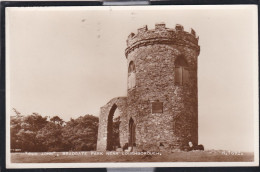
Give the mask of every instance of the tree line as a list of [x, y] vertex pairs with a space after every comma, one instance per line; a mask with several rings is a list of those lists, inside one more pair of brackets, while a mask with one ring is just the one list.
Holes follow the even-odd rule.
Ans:
[[70, 121], [66, 122], [58, 116], [55, 116], [51, 118], [41, 115], [37, 113], [33, 113], [30, 115], [23, 115], [14, 108], [16, 115], [11, 117], [11, 122], [10, 126], [11, 130], [10, 134], [11, 138], [11, 151], [18, 150], [24, 152], [33, 152], [74, 151], [85, 151], [96, 150], [97, 139], [98, 131], [98, 125], [99, 121], [98, 117], [93, 116], [88, 114], [84, 116], [81, 116], [76, 119], [70, 119]]

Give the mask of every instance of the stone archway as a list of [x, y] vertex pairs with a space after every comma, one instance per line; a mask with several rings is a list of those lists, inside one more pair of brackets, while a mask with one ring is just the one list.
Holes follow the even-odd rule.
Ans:
[[111, 109], [108, 116], [107, 127], [107, 146], [106, 150], [111, 151], [117, 149], [115, 148], [120, 146], [119, 135], [119, 124], [118, 124], [114, 120], [114, 115], [117, 108], [117, 106], [118, 105], [114, 104]]
[[[117, 147], [122, 146], [126, 143], [128, 142], [128, 136], [127, 129], [128, 123], [126, 109], [126, 97], [118, 97], [111, 99], [108, 103], [100, 108], [99, 123], [98, 133], [97, 148], [98, 151], [115, 150], [116, 145]], [[119, 127], [117, 135], [117, 140], [118, 138], [117, 144], [114, 144], [113, 141], [115, 137], [113, 137], [113, 125], [115, 121], [112, 120], [115, 119], [118, 114], [120, 117], [120, 125], [118, 124]]]

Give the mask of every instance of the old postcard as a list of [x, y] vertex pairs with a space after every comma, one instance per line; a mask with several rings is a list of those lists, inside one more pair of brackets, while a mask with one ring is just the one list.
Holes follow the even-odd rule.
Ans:
[[259, 134], [258, 101], [258, 29], [257, 6], [251, 5], [217, 6], [120, 6], [48, 7], [6, 7], [6, 126], [6, 156], [7, 168], [35, 168], [128, 167], [168, 167], [213, 166], [258, 166], [259, 158], [258, 138]]

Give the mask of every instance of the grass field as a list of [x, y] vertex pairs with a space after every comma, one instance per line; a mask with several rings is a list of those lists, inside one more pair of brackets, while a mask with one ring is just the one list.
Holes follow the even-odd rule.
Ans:
[[[126, 155], [121, 152], [102, 152], [98, 154], [100, 155], [94, 154], [98, 152], [67, 152], [35, 153], [11, 153], [11, 162], [14, 163], [74, 163], [79, 162], [77, 163], [96, 162], [250, 162], [254, 160], [254, 153], [237, 153], [226, 151], [192, 151], [190, 152], [182, 152], [166, 153], [162, 152], [156, 155]], [[106, 154], [109, 153], [109, 155]]]

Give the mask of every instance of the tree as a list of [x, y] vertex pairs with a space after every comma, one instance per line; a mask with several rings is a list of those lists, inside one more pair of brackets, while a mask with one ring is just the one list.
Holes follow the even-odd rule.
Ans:
[[66, 123], [58, 116], [52, 117], [49, 122], [46, 117], [41, 116], [40, 114], [36, 113], [26, 116], [20, 115], [22, 114], [15, 109], [12, 109], [16, 112], [16, 116], [11, 116], [11, 149], [20, 149], [23, 151], [33, 152], [52, 151], [67, 151], [71, 150], [82, 151], [95, 150], [96, 148], [98, 129], [98, 118], [92, 115], [88, 115], [82, 116], [76, 119], [72, 119]]
[[24, 122], [26, 123], [25, 128], [27, 125], [27, 129], [32, 131], [34, 132], [38, 131], [42, 128], [47, 124], [47, 117], [42, 117], [40, 114], [36, 113], [31, 114], [33, 115], [29, 115], [24, 118]]
[[59, 116], [55, 116], [51, 118], [50, 121], [61, 126], [65, 123], [64, 122]]
[[62, 127], [60, 124], [52, 122], [48, 122], [44, 127], [37, 132], [36, 138], [39, 144], [42, 145], [42, 150], [47, 151], [61, 151], [63, 150], [62, 135]]
[[10, 140], [11, 145], [11, 149], [21, 149], [20, 141], [17, 134], [22, 128], [23, 115], [22, 117], [20, 114], [16, 113], [16, 116], [11, 116], [10, 123], [10, 128], [11, 142]]
[[82, 116], [76, 119], [72, 119], [64, 126], [62, 134], [63, 141], [65, 150], [70, 151], [68, 150], [79, 151], [84, 151], [95, 150], [96, 148], [98, 129], [98, 117], [96, 117], [92, 115], [86, 115], [82, 117]]
[[36, 136], [38, 131], [44, 127], [48, 122], [47, 121], [47, 117], [43, 117], [37, 113], [33, 113], [32, 115], [29, 115], [22, 118], [19, 125], [20, 125], [20, 129], [17, 133], [15, 137], [18, 141], [17, 142], [22, 151], [44, 151], [42, 145], [42, 143], [37, 140]]
[[14, 112], [15, 112], [17, 116], [20, 116], [22, 114], [20, 112], [15, 109], [17, 108], [12, 108]]

